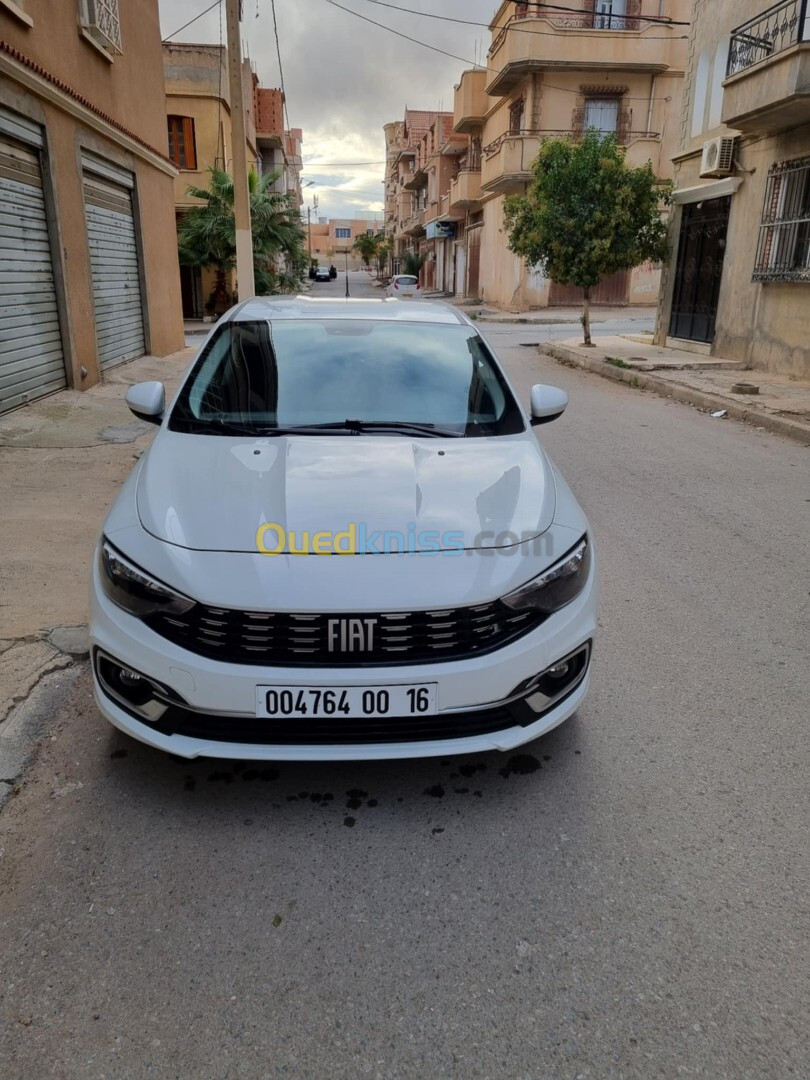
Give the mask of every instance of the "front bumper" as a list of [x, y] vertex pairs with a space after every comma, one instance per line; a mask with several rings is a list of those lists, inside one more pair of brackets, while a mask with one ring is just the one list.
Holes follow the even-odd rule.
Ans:
[[[90, 638], [94, 658], [104, 654], [167, 688], [179, 700], [172, 714], [153, 724], [135, 716], [101, 684], [94, 662], [95, 697], [100, 711], [116, 727], [144, 743], [184, 758], [213, 757], [247, 760], [357, 760], [413, 758], [511, 749], [531, 741], [560, 724], [576, 710], [588, 693], [590, 648], [582, 671], [568, 693], [532, 721], [531, 693], [515, 695], [528, 681], [593, 640], [595, 629], [595, 560], [585, 589], [575, 600], [531, 632], [499, 650], [472, 659], [401, 667], [273, 668], [228, 664], [201, 657], [169, 642], [112, 603], [101, 588], [96, 559], [92, 580]], [[435, 730], [451, 736], [377, 741], [292, 742], [268, 742], [269, 735], [251, 736], [262, 722], [268, 730], [273, 721], [257, 721], [255, 714], [256, 686], [270, 683], [337, 686], [437, 683], [439, 707]], [[206, 716], [210, 723], [210, 737], [206, 730]]]

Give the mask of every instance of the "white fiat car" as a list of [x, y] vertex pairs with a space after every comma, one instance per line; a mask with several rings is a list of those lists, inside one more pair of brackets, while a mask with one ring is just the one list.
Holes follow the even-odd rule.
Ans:
[[595, 626], [596, 562], [588, 522], [563, 478], [538, 444], [531, 426], [554, 420], [568, 404], [565, 392], [542, 384], [532, 389], [529, 415], [524, 412], [492, 351], [472, 323], [446, 305], [419, 302], [276, 298], [248, 300], [218, 321], [169, 406], [161, 383], [139, 383], [126, 393], [133, 413], [160, 426], [149, 450], [140, 458], [104, 522], [92, 569], [90, 634], [96, 698], [101, 712], [122, 732], [181, 757], [298, 760], [404, 758], [512, 749], [549, 731], [573, 713], [586, 696]]

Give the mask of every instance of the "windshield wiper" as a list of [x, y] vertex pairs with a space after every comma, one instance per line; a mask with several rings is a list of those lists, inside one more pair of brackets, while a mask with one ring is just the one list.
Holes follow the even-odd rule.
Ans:
[[224, 420], [212, 419], [208, 421], [188, 421], [190, 432], [194, 433], [261, 438], [295, 435], [318, 435], [341, 434], [358, 435], [377, 432], [400, 432], [428, 437], [463, 437], [463, 432], [440, 428], [432, 424], [400, 421], [365, 421], [354, 419], [313, 424], [282, 426], [272, 426], [264, 424], [243, 424]]
[[346, 429], [359, 434], [374, 432], [400, 432], [431, 437], [463, 437], [463, 432], [438, 427], [434, 424], [402, 421], [346, 419], [345, 424]]

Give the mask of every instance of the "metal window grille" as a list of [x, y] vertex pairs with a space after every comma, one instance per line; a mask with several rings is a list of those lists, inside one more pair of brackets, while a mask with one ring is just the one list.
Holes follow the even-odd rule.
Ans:
[[810, 9], [806, 0], [782, 0], [754, 18], [732, 30], [727, 65], [727, 78], [795, 45], [799, 42], [810, 40]]
[[509, 128], [510, 134], [515, 134], [521, 131], [523, 127], [523, 120], [525, 109], [525, 101], [521, 98], [510, 107], [509, 111], [510, 123]]
[[83, 0], [83, 21], [86, 28], [96, 39], [101, 46], [109, 51], [121, 53], [121, 33], [118, 0]]
[[759, 235], [753, 280], [761, 282], [810, 282], [810, 157], [775, 164], [769, 172]]

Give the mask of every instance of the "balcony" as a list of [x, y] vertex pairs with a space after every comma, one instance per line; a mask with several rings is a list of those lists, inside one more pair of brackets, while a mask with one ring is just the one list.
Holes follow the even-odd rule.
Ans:
[[514, 193], [522, 190], [522, 185], [531, 180], [532, 176], [531, 166], [538, 154], [543, 136], [562, 133], [544, 133], [537, 131], [526, 130], [514, 133], [507, 133], [484, 148], [480, 178], [481, 191], [492, 193]]
[[721, 120], [730, 127], [745, 133], [760, 131], [774, 133], [804, 123], [810, 113], [810, 9], [803, 0], [783, 0], [735, 29], [731, 35]]
[[494, 40], [489, 52], [489, 66], [498, 70], [486, 87], [486, 94], [499, 97], [511, 93], [527, 75], [557, 68], [608, 71], [616, 69], [627, 71], [661, 73], [670, 68], [674, 48], [680, 28], [673, 28], [671, 37], [663, 32], [662, 24], [639, 23], [636, 19], [606, 18], [603, 26], [594, 27], [595, 15], [585, 12], [569, 16], [513, 17]]
[[419, 210], [411, 215], [402, 222], [402, 230], [406, 235], [417, 236], [424, 234], [424, 228], [425, 210]]
[[451, 208], [466, 210], [477, 208], [482, 199], [481, 176], [480, 167], [474, 170], [463, 169], [451, 183], [449, 204]]
[[470, 133], [483, 125], [489, 107], [486, 96], [486, 89], [487, 71], [476, 69], [463, 72], [460, 82], [455, 89], [454, 104], [454, 131], [461, 133]]
[[403, 188], [409, 191], [414, 191], [426, 185], [428, 178], [427, 174], [420, 166], [416, 166], [414, 172], [405, 177], [403, 184]]
[[[481, 188], [484, 193], [514, 193], [522, 191], [522, 186], [532, 179], [532, 166], [543, 141], [550, 138], [567, 138], [577, 141], [583, 134], [584, 119], [582, 109], [574, 109], [571, 129], [540, 129], [506, 133], [484, 147], [481, 172]], [[651, 148], [660, 144], [660, 134], [653, 132], [632, 130], [632, 109], [621, 110], [618, 118], [617, 141], [627, 149], [627, 162], [632, 165], [644, 164], [657, 155], [650, 152]]]

